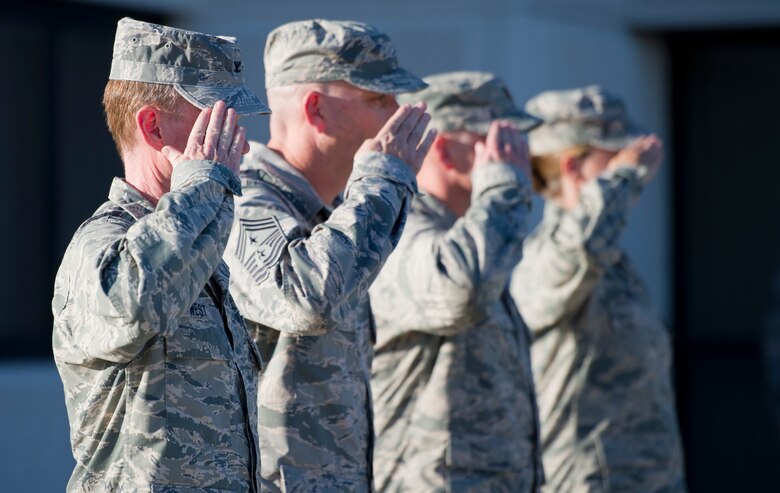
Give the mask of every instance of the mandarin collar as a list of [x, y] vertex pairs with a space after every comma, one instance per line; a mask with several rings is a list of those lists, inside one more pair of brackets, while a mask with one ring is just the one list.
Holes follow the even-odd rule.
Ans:
[[108, 198], [112, 202], [126, 211], [137, 220], [154, 211], [156, 207], [141, 194], [138, 190], [121, 178], [114, 178], [110, 190]]

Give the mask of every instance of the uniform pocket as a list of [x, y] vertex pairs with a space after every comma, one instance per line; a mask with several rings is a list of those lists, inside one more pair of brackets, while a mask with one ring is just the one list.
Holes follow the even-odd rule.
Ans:
[[221, 314], [208, 297], [200, 297], [190, 308], [189, 313], [178, 320], [178, 327], [166, 340], [166, 350], [169, 358], [178, 359], [193, 359], [232, 360], [232, 350], [229, 344]]

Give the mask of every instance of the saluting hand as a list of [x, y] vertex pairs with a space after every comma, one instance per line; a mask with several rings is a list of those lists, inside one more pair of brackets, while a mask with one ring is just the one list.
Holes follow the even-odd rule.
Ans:
[[228, 109], [223, 101], [218, 101], [213, 108], [206, 108], [200, 113], [193, 126], [185, 150], [181, 152], [169, 146], [163, 147], [161, 151], [174, 167], [179, 163], [190, 160], [208, 160], [217, 162], [226, 166], [237, 174], [245, 146], [246, 134], [245, 128], [237, 125], [238, 117], [234, 109]]
[[606, 170], [611, 170], [625, 166], [633, 167], [642, 166], [646, 167], [646, 172], [642, 179], [643, 183], [647, 183], [655, 176], [661, 165], [664, 155], [662, 141], [654, 134], [639, 138], [620, 151], [611, 159]]
[[395, 156], [407, 163], [417, 175], [436, 135], [436, 130], [430, 129], [423, 139], [423, 135], [431, 116], [425, 112], [426, 107], [424, 103], [418, 103], [414, 106], [403, 105], [394, 113], [375, 137], [367, 140], [362, 144], [357, 153], [366, 152], [381, 152]]
[[474, 169], [490, 162], [501, 162], [514, 165], [530, 177], [531, 169], [528, 145], [522, 133], [512, 124], [508, 122], [494, 121], [490, 126], [487, 137], [485, 142], [476, 142], [475, 149]]

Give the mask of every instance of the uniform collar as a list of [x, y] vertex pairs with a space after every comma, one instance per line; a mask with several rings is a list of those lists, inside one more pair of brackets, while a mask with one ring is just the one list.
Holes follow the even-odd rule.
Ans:
[[143, 196], [140, 192], [121, 178], [114, 178], [110, 190], [108, 198], [112, 202], [127, 212], [137, 220], [154, 211], [156, 207]]
[[251, 179], [252, 174], [260, 174], [263, 180], [268, 182], [279, 188], [287, 199], [308, 219], [313, 219], [319, 216], [326, 217], [333, 208], [324, 204], [309, 181], [304, 177], [302, 173], [286, 161], [277, 153], [261, 143], [252, 141], [250, 145], [250, 151], [244, 158], [241, 165], [241, 179]]

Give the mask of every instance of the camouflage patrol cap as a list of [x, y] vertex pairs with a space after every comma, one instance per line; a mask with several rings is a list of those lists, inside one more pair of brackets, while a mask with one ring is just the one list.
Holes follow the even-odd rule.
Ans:
[[505, 120], [515, 123], [521, 131], [527, 132], [541, 124], [541, 120], [523, 111], [515, 105], [509, 92], [503, 81], [491, 73], [467, 71], [459, 71], [428, 76], [423, 79], [429, 86], [425, 89], [414, 94], [405, 94], [398, 97], [399, 104], [408, 103], [425, 102], [431, 117], [431, 126], [440, 132], [449, 132], [465, 130], [483, 135], [487, 135], [490, 124], [495, 120]]
[[620, 150], [644, 133], [629, 121], [624, 104], [621, 100], [598, 86], [589, 86], [582, 88], [568, 90], [543, 92], [529, 100], [524, 109], [544, 119], [544, 123], [529, 136], [529, 147], [532, 154], [539, 155], [558, 152], [574, 146], [586, 145], [609, 150]]
[[266, 88], [271, 88], [302, 83], [344, 81], [359, 88], [378, 93], [393, 94], [417, 91], [427, 86], [422, 80], [399, 66], [395, 47], [389, 37], [374, 27], [360, 22], [312, 19], [293, 22], [278, 27], [268, 35], [264, 56]]
[[269, 114], [270, 110], [253, 91], [244, 85], [240, 52], [235, 38], [221, 37], [123, 18], [118, 23], [114, 46], [112, 64], [109, 79], [172, 85], [179, 94], [192, 104], [199, 108], [211, 107], [221, 99], [240, 115]]

